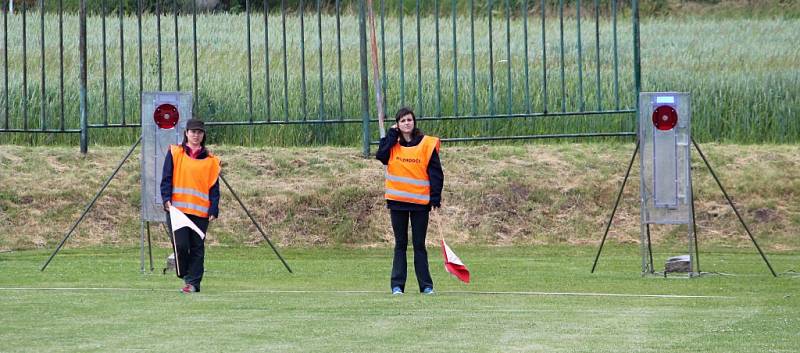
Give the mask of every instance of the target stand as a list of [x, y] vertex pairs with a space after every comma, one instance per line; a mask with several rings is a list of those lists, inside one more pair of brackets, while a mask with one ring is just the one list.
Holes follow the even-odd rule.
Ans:
[[642, 92], [639, 96], [639, 109], [637, 142], [595, 258], [591, 273], [595, 271], [603, 247], [637, 154], [640, 150], [640, 240], [641, 270], [643, 275], [657, 273], [654, 266], [651, 236], [651, 224], [670, 225], [687, 225], [687, 234], [688, 254], [670, 258], [665, 266], [663, 275], [676, 268], [692, 277], [701, 274], [698, 251], [691, 169], [691, 145], [695, 147], [753, 243], [772, 274], [776, 276], [775, 272], [719, 180], [699, 146], [691, 136], [691, 114], [690, 97], [688, 93], [670, 92]]
[[167, 235], [171, 238], [171, 232], [168, 228], [166, 215], [160, 191], [160, 184], [162, 179], [164, 160], [170, 145], [182, 143], [187, 121], [192, 118], [192, 94], [188, 92], [142, 92], [141, 99], [141, 133], [142, 139], [141, 162], [140, 249], [140, 269], [143, 273], [145, 269], [145, 239], [146, 239], [151, 272], [154, 268], [150, 232], [150, 223], [154, 222], [164, 224]]
[[[87, 206], [79, 218], [72, 226], [40, 270], [44, 271], [80, 223], [138, 145], [142, 144], [141, 152], [140, 243], [140, 271], [145, 273], [145, 240], [149, 256], [150, 272], [154, 270], [150, 229], [150, 223], [154, 222], [163, 224], [168, 237], [173, 238], [167, 214], [164, 210], [160, 189], [165, 158], [171, 144], [182, 144], [187, 121], [193, 117], [192, 106], [192, 94], [188, 92], [141, 92], [141, 136], [130, 149]], [[272, 242], [227, 181], [221, 172], [218, 178], [227, 188], [287, 270], [292, 273], [291, 269]]]

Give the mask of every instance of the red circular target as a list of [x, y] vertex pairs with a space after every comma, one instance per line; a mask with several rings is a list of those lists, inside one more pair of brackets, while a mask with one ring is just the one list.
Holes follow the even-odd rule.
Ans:
[[656, 108], [653, 113], [652, 116], [653, 125], [660, 130], [670, 130], [674, 128], [677, 123], [678, 119], [677, 113], [673, 107], [667, 105], [663, 105]]
[[175, 127], [179, 119], [179, 114], [178, 110], [174, 105], [165, 103], [160, 105], [155, 109], [153, 118], [158, 127], [162, 129], [170, 129]]

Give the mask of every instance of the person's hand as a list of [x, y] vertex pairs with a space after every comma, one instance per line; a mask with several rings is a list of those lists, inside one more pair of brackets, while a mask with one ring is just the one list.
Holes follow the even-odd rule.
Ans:
[[209, 221], [214, 221], [217, 217], [212, 215], [210, 216], [209, 217]]
[[435, 201], [431, 203], [432, 208], [435, 209], [439, 209], [441, 206], [441, 202], [439, 201]]
[[171, 201], [167, 201], [165, 202], [164, 203], [164, 210], [165, 212], [169, 212], [171, 204]]
[[397, 124], [396, 123], [394, 124], [389, 128], [392, 129], [397, 129]]

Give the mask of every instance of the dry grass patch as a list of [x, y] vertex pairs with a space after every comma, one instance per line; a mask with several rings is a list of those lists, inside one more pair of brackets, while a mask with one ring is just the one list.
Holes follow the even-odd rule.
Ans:
[[[441, 233], [453, 244], [515, 245], [561, 243], [570, 244], [592, 244], [599, 241], [632, 152], [631, 144], [563, 144], [498, 146], [445, 146], [442, 150], [445, 174]], [[248, 148], [232, 146], [212, 146], [212, 150], [223, 159], [226, 178], [273, 241], [282, 246], [388, 246], [393, 240], [383, 194], [382, 168], [378, 160], [362, 158], [357, 149], [326, 147], [304, 148]], [[128, 149], [124, 148], [94, 148], [83, 158], [74, 147], [37, 148], [0, 145], [0, 249], [50, 247], [59, 242]], [[800, 206], [796, 201], [800, 183], [796, 175], [800, 162], [795, 146], [749, 146], [704, 144], [704, 151], [761, 245], [770, 250], [800, 249]], [[70, 247], [103, 244], [131, 245], [139, 240], [139, 158], [136, 154], [127, 162], [69, 241]], [[702, 243], [747, 248], [750, 242], [703, 163], [697, 157], [693, 164], [699, 238]], [[214, 245], [239, 244], [261, 245], [263, 239], [224, 185], [220, 218], [212, 227], [208, 239]], [[638, 175], [637, 159], [609, 235], [611, 241], [637, 244], [639, 236]], [[653, 240], [673, 244], [684, 240], [682, 227], [654, 226]], [[166, 237], [158, 226], [152, 230], [156, 242], [166, 244]], [[429, 242], [439, 241], [439, 227], [432, 221]]]

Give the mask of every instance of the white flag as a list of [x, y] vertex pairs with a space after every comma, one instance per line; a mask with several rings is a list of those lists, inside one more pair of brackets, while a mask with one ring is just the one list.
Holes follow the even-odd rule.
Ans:
[[195, 231], [203, 240], [205, 238], [205, 234], [181, 211], [174, 207], [175, 206], [170, 205], [170, 211], [171, 225], [173, 233], [179, 229], [184, 227], [188, 227]]

